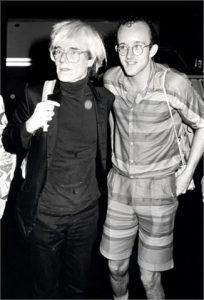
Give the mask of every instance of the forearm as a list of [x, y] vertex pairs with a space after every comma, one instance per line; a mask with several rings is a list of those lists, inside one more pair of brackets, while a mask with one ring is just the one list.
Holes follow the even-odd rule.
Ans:
[[189, 158], [187, 163], [186, 172], [188, 172], [190, 177], [192, 177], [194, 173], [198, 163], [204, 153], [204, 128], [203, 128], [196, 130], [193, 140], [192, 144]]
[[22, 123], [22, 124], [17, 126], [9, 124], [8, 124], [3, 133], [2, 138], [2, 142], [6, 151], [17, 154], [22, 152], [23, 151], [28, 149], [30, 145], [31, 137], [32, 139], [32, 134], [30, 134], [26, 131], [25, 124], [26, 123]]
[[14, 112], [12, 120], [9, 121], [3, 133], [2, 140], [5, 150], [11, 153], [13, 153], [17, 154], [22, 152], [23, 151], [28, 149], [29, 147], [32, 136], [32, 134], [29, 134], [27, 130], [25, 125], [27, 120], [29, 119], [32, 113], [31, 109], [29, 106], [28, 102], [27, 89], [26, 90], [26, 96], [17, 103], [17, 107], [15, 111]]

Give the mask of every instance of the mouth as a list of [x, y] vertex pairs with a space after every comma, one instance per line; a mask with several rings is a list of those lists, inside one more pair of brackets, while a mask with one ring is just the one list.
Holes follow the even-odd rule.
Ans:
[[126, 61], [126, 64], [129, 65], [136, 65], [137, 63], [137, 61], [131, 61], [133, 60], [129, 61]]
[[71, 70], [72, 69], [66, 68], [59, 68], [59, 71], [63, 72], [67, 72]]

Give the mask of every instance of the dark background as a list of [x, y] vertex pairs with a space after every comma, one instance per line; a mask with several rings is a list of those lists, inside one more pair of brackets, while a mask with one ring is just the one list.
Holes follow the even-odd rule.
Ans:
[[[4, 97], [5, 101], [7, 115], [10, 117], [18, 99], [22, 97], [26, 81], [40, 81], [55, 78], [55, 70], [53, 62], [50, 60], [48, 51], [50, 30], [53, 23], [70, 18], [80, 18], [92, 23], [101, 33], [104, 39], [108, 58], [108, 67], [118, 64], [118, 56], [114, 49], [115, 41], [114, 33], [120, 19], [132, 15], [145, 15], [152, 18], [159, 33], [159, 50], [155, 57], [156, 62], [164, 63], [183, 72], [191, 76], [203, 76], [203, 1], [1, 1], [1, 82], [1, 86], [0, 90]], [[6, 67], [5, 61], [6, 57], [31, 57], [33, 62], [32, 67]], [[37, 27], [35, 32], [34, 25], [37, 21], [42, 28]], [[198, 60], [202, 63], [199, 69], [195, 64]], [[27, 22], [27, 32], [24, 30], [25, 22]], [[36, 31], [39, 35], [39, 41], [36, 37]], [[42, 32], [46, 32], [47, 36], [42, 36]], [[26, 44], [28, 37], [30, 42]]]
[[[18, 44], [9, 40], [8, 31], [9, 24], [14, 24], [13, 31], [21, 27], [23, 22], [27, 22], [29, 28], [31, 22], [40, 21], [44, 27], [49, 22], [55, 22], [70, 18], [80, 18], [94, 23], [101, 28], [108, 54], [108, 67], [117, 64], [117, 57], [114, 51], [113, 34], [119, 19], [131, 15], [145, 14], [154, 20], [160, 35], [160, 49], [154, 60], [166, 64], [197, 78], [201, 78], [203, 70], [195, 67], [195, 60], [200, 58], [203, 62], [203, 1], [1, 1], [1, 92], [4, 97], [7, 114], [10, 118], [19, 98], [23, 96], [25, 81], [30, 80], [42, 80], [54, 77], [55, 71], [48, 55], [49, 31], [46, 39], [31, 43], [30, 49], [26, 49], [33, 60], [33, 67], [6, 67], [5, 60], [11, 50], [15, 53]], [[174, 254], [175, 260], [175, 269], [163, 273], [163, 281], [167, 299], [203, 299], [203, 207], [200, 182], [203, 172], [203, 161], [200, 161], [194, 177], [196, 184], [196, 189], [179, 198], [179, 207], [175, 224]], [[4, 217], [1, 222], [1, 299], [26, 299], [30, 297], [30, 288], [29, 265], [26, 246], [21, 239], [14, 216], [15, 198], [22, 179], [17, 169], [11, 189]], [[90, 285], [90, 298], [108, 299], [113, 298], [109, 282], [106, 260], [98, 253], [98, 240], [93, 253], [93, 262]], [[130, 297], [140, 299], [145, 298], [144, 292], [139, 279], [138, 269], [135, 256], [133, 256], [130, 267]], [[18, 41], [21, 47], [24, 52], [22, 41]], [[22, 36], [22, 40], [27, 38]]]
[[[145, 14], [155, 20], [158, 26], [160, 34], [160, 47], [168, 47], [178, 52], [186, 63], [186, 71], [190, 73], [196, 72], [194, 66], [195, 59], [203, 56], [203, 1], [1, 1], [2, 11], [2, 33], [5, 41], [6, 35], [6, 24], [7, 20], [26, 18], [28, 21], [32, 19], [44, 19], [55, 20], [71, 18], [79, 18], [93, 20], [116, 21], [124, 17], [131, 15], [141, 15]], [[5, 47], [4, 43], [1, 47]]]

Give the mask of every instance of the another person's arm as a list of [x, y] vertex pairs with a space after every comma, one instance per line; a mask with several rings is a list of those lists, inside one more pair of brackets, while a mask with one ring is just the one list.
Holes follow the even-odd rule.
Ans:
[[[13, 178], [14, 171], [16, 164], [16, 156], [5, 151], [5, 150], [2, 144], [2, 139], [0, 139], [0, 220], [3, 216], [4, 212], [8, 195], [10, 189], [10, 185]], [[2, 133], [7, 123], [7, 119], [5, 113], [4, 105], [3, 100], [1, 94], [0, 96], [0, 137], [2, 137]]]

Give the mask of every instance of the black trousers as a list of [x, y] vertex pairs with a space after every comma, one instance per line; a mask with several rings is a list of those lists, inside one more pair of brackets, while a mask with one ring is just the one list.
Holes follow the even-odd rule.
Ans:
[[43, 212], [39, 212], [36, 224], [30, 238], [30, 250], [32, 277], [34, 288], [34, 299], [52, 299], [56, 298], [77, 299], [85, 299], [87, 296], [87, 287], [89, 276], [89, 271], [91, 260], [92, 249], [96, 238], [97, 233], [98, 207], [94, 206], [84, 211], [74, 215], [59, 216], [47, 214]]

